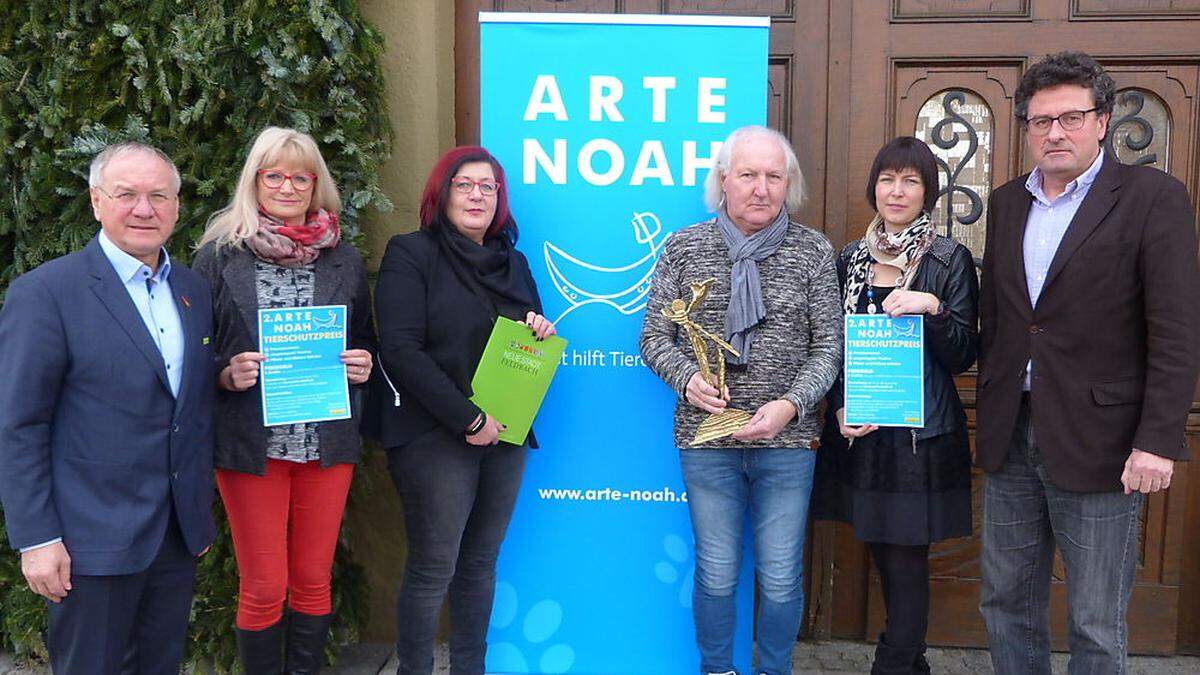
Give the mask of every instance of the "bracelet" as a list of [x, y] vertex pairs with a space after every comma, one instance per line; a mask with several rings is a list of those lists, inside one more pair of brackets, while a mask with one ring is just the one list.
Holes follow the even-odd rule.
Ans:
[[482, 431], [486, 424], [486, 414], [480, 413], [474, 422], [467, 428], [465, 433], [469, 436], [477, 434]]

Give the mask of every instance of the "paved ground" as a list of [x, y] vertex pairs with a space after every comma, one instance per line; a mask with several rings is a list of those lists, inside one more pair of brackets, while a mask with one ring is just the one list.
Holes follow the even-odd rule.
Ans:
[[[798, 644], [794, 656], [795, 675], [824, 675], [830, 673], [869, 673], [873, 646], [865, 643], [845, 641], [814, 642], [805, 641]], [[389, 645], [368, 644], [351, 647], [344, 651], [338, 666], [323, 671], [332, 675], [381, 675], [394, 673], [396, 665]], [[928, 656], [933, 672], [939, 675], [972, 675], [992, 672], [986, 651], [970, 649], [931, 649]], [[1129, 675], [1200, 675], [1200, 657], [1143, 657], [1130, 658]], [[13, 663], [11, 657], [0, 653], [0, 675], [48, 675], [48, 669], [19, 669]], [[448, 673], [444, 647], [437, 655], [435, 673], [441, 675]], [[1066, 654], [1054, 654], [1053, 667], [1055, 673], [1066, 673]]]
[[[874, 646], [866, 643], [846, 641], [833, 641], [823, 642], [805, 641], [797, 644], [793, 659], [794, 675], [824, 675], [830, 673], [869, 673]], [[372, 645], [361, 645], [347, 650], [340, 665], [331, 671], [337, 675], [378, 675], [394, 673], [396, 665], [390, 646]], [[987, 651], [974, 649], [931, 649], [928, 656], [933, 672], [939, 675], [971, 675], [992, 673]], [[1200, 657], [1143, 657], [1130, 658], [1129, 675], [1200, 675]], [[1053, 659], [1053, 673], [1066, 673], [1066, 654], [1054, 654]], [[444, 648], [437, 656], [435, 670], [436, 675], [448, 674]]]

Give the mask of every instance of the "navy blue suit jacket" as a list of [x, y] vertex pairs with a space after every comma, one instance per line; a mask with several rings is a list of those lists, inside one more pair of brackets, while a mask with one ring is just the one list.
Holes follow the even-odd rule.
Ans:
[[172, 502], [187, 546], [196, 555], [213, 541], [215, 530], [211, 512], [213, 439], [212, 424], [214, 389], [211, 294], [206, 281], [182, 265], [173, 265], [169, 281], [185, 336], [185, 358], [178, 400], [172, 393], [163, 360], [140, 315], [96, 238], [82, 250], [48, 262], [11, 282], [0, 317], [0, 491], [10, 544], [18, 549], [62, 537], [72, 561], [72, 574], [117, 575], [141, 572], [152, 562], [165, 535]]

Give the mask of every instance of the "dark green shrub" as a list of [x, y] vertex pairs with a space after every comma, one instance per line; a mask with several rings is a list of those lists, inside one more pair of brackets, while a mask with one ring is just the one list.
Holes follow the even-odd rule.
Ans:
[[361, 208], [389, 209], [390, 203], [378, 187], [378, 168], [390, 147], [390, 128], [383, 100], [383, 81], [378, 62], [382, 37], [360, 17], [354, 0], [12, 0], [0, 3], [0, 245], [0, 284], [48, 259], [81, 247], [97, 230], [86, 195], [86, 169], [92, 155], [111, 140], [146, 139], [172, 156], [183, 174], [182, 213], [172, 248], [185, 256], [212, 211], [225, 204], [252, 138], [266, 125], [290, 126], [312, 134], [318, 141], [346, 202], [343, 222], [354, 236]]
[[[87, 200], [86, 176], [89, 159], [108, 142], [137, 138], [158, 146], [175, 160], [183, 176], [181, 217], [170, 246], [173, 254], [186, 262], [209, 214], [226, 203], [251, 140], [267, 125], [292, 126], [315, 136], [343, 194], [345, 233], [357, 243], [360, 210], [392, 207], [378, 186], [378, 169], [390, 149], [390, 125], [383, 100], [383, 79], [379, 64], [383, 38], [360, 17], [355, 0], [0, 0], [0, 293], [12, 278], [45, 261], [81, 247], [98, 231]], [[232, 667], [236, 572], [223, 514], [219, 513], [221, 537], [201, 563], [192, 624], [191, 659], [208, 658], [221, 673]], [[44, 626], [44, 603], [26, 589], [15, 553], [0, 551], [0, 648], [32, 659], [45, 656], [39, 635]], [[353, 639], [366, 620], [366, 579], [344, 544], [339, 544], [334, 573], [337, 642]]]
[[[46, 625], [45, 601], [28, 589], [20, 570], [19, 558], [10, 552], [5, 552], [0, 558], [0, 651], [14, 652], [19, 658], [34, 659], [44, 659], [46, 654], [41, 635]], [[4, 523], [0, 518], [0, 538], [7, 539]]]

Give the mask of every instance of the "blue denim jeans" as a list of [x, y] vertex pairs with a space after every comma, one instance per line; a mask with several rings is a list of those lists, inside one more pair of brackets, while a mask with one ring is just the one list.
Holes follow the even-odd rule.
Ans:
[[803, 550], [816, 453], [807, 449], [681, 449], [680, 455], [695, 543], [695, 575], [693, 609], [702, 673], [734, 672], [732, 658], [735, 617], [735, 592], [740, 570], [743, 528], [748, 509], [754, 544], [759, 595], [756, 620], [757, 672], [769, 675], [791, 674], [792, 653], [803, 609]]
[[1068, 603], [1070, 660], [1068, 669], [1071, 674], [1125, 673], [1127, 636], [1126, 613], [1136, 567], [1142, 494], [1068, 492], [1050, 482], [1032, 431], [1028, 407], [1023, 404], [1009, 453], [1001, 469], [985, 476], [982, 536], [982, 576], [981, 611], [987, 625], [989, 646], [994, 670], [999, 675], [1050, 674], [1049, 596], [1054, 547], [1060, 550], [1066, 570]]

